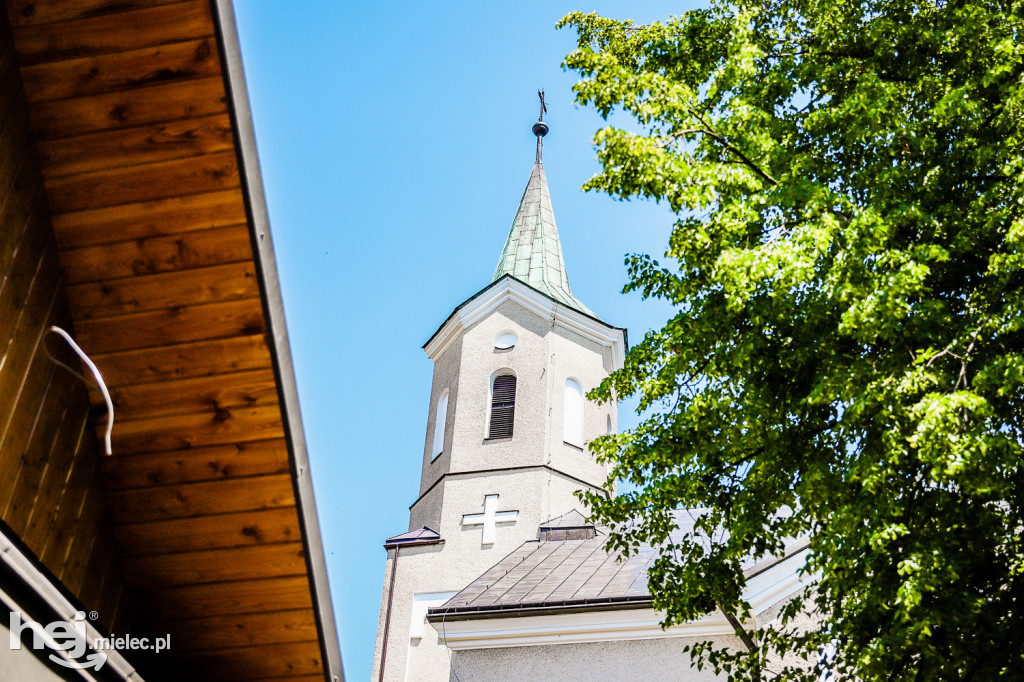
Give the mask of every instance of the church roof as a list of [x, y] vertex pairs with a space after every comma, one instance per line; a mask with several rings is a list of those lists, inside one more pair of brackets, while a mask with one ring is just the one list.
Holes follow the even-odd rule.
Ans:
[[[651, 598], [648, 582], [648, 570], [660, 554], [659, 548], [643, 544], [636, 553], [627, 558], [617, 551], [608, 551], [606, 545], [608, 538], [603, 528], [591, 526], [597, 532], [588, 539], [563, 539], [556, 535], [545, 535], [544, 529], [581, 527], [582, 513], [570, 513], [541, 525], [540, 539], [526, 542], [500, 561], [443, 605], [429, 610], [428, 620], [481, 616], [488, 613], [506, 612], [510, 615], [526, 615], [555, 610], [589, 608], [650, 608]], [[781, 557], [749, 558], [742, 567], [749, 577], [792, 556], [806, 547], [806, 541], [795, 541], [786, 547]], [[672, 536], [692, 531], [696, 514], [682, 510], [675, 513], [677, 529]]]
[[452, 615], [459, 613], [596, 605], [650, 601], [646, 571], [656, 557], [655, 549], [648, 547], [622, 562], [619, 553], [606, 551], [607, 534], [599, 531], [589, 539], [544, 540], [528, 541], [500, 561], [443, 605], [430, 611]]
[[541, 155], [541, 138], [547, 131], [547, 126], [543, 123], [543, 129], [535, 126], [534, 130], [538, 135], [538, 153], [528, 183], [522, 197], [492, 281], [496, 281], [504, 275], [508, 274], [549, 296], [555, 300], [592, 317], [598, 317], [571, 293]]

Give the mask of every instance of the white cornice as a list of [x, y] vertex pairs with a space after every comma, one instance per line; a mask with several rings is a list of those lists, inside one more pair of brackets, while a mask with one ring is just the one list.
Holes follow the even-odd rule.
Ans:
[[[729, 636], [734, 634], [733, 628], [721, 612], [716, 611], [697, 620], [665, 629], [661, 628], [662, 615], [649, 607], [632, 609], [602, 610], [598, 607], [591, 607], [569, 613], [552, 613], [534, 616], [464, 618], [466, 614], [450, 615], [442, 619], [434, 616], [429, 620], [438, 633], [439, 641], [453, 650], [462, 650], [661, 638]], [[784, 598], [794, 595], [812, 581], [811, 577], [799, 575], [798, 569], [806, 562], [806, 548], [749, 579], [744, 595], [755, 617]]]
[[479, 320], [505, 301], [512, 300], [538, 315], [552, 320], [557, 324], [611, 350], [612, 354], [613, 370], [622, 367], [626, 351], [624, 330], [606, 324], [566, 306], [545, 295], [514, 278], [505, 276], [457, 308], [423, 348], [431, 360], [436, 360], [464, 330]]

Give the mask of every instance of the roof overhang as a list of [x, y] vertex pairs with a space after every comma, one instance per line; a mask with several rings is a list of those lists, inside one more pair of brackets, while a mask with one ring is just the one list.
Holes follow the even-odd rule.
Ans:
[[270, 222], [262, 179], [232, 0], [213, 0], [216, 26], [224, 60], [223, 70], [242, 177], [242, 189], [249, 217], [250, 236], [260, 284], [268, 338], [277, 383], [307, 569], [316, 617], [325, 679], [337, 682], [343, 679], [341, 652], [337, 632], [305, 438], [300, 411], [298, 391], [286, 325], [284, 307], [271, 237]]
[[97, 364], [115, 398], [114, 455], [101, 460], [107, 507], [130, 606], [154, 631], [177, 633], [181, 645], [161, 655], [157, 664], [189, 679], [319, 678], [336, 682], [343, 674], [279, 284], [231, 0], [144, 3], [99, 1], [42, 3], [6, 0], [60, 260], [77, 342]]
[[[649, 598], [645, 600], [585, 604], [537, 605], [512, 609], [430, 609], [427, 618], [437, 628], [439, 640], [453, 650], [465, 650], [560, 644], [689, 637], [713, 637], [734, 635], [734, 628], [720, 611], [710, 613], [699, 619], [664, 629], [660, 626], [664, 615], [652, 609]], [[815, 579], [801, 572], [809, 550], [805, 547], [779, 560], [768, 562], [748, 578], [744, 598], [751, 607], [755, 628], [758, 615], [784, 599], [800, 595]]]
[[615, 327], [567, 306], [510, 275], [506, 274], [493, 282], [458, 306], [423, 347], [430, 359], [435, 360], [468, 328], [506, 301], [512, 301], [568, 330], [609, 349], [612, 357], [613, 369], [621, 369], [628, 348], [625, 328]]

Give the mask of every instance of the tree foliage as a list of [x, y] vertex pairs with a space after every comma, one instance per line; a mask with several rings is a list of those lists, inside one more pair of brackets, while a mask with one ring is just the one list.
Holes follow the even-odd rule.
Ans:
[[[738, 0], [645, 26], [575, 12], [562, 20], [579, 38], [565, 65], [581, 75], [575, 89], [578, 103], [631, 115], [634, 130], [606, 127], [594, 138], [603, 170], [586, 186], [622, 199], [641, 197], [666, 202], [678, 214], [663, 263], [644, 255], [628, 256], [629, 290], [669, 300], [679, 312], [630, 351], [624, 366], [592, 393], [594, 399], [638, 395], [644, 421], [630, 432], [598, 439], [592, 447], [634, 491], [608, 501], [589, 496], [598, 517], [615, 528], [611, 542], [628, 551], [647, 541], [665, 547], [650, 575], [655, 604], [673, 624], [719, 608], [745, 623], [743, 559], [779, 551], [793, 538], [807, 538], [817, 624], [804, 632], [793, 628], [799, 604], [788, 606], [781, 620], [748, 633], [749, 648], [696, 647], [699, 659], [742, 678], [820, 679], [819, 652], [835, 652], [828, 665], [834, 678], [910, 680], [1024, 677], [1024, 294], [1024, 5], [1020, 1], [812, 0]], [[700, 509], [695, 533], [671, 536], [675, 509]]]

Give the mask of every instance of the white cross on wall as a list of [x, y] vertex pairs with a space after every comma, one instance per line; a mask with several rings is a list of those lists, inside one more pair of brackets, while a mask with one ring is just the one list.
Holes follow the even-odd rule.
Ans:
[[484, 513], [463, 515], [462, 526], [468, 526], [483, 525], [483, 531], [482, 544], [488, 545], [495, 543], [496, 523], [515, 523], [519, 512], [515, 510], [497, 511], [499, 494], [485, 495], [484, 502]]

